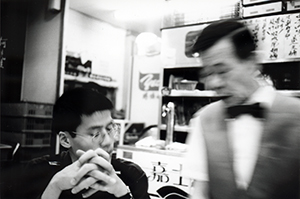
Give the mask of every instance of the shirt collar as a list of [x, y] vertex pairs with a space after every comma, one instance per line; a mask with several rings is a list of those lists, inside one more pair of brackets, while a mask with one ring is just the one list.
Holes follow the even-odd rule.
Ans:
[[253, 93], [247, 101], [246, 104], [253, 103], [260, 103], [263, 107], [268, 108], [270, 108], [272, 106], [275, 96], [275, 89], [271, 86], [261, 86]]

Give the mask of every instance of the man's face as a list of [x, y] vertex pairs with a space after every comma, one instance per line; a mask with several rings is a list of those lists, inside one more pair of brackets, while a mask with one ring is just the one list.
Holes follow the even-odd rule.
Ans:
[[235, 54], [234, 47], [230, 40], [226, 38], [219, 41], [214, 45], [207, 50], [202, 53], [201, 55], [204, 66], [203, 71], [203, 81], [206, 85], [206, 89], [211, 90], [215, 90], [219, 94], [225, 96], [229, 96], [223, 100], [229, 105], [239, 104], [242, 103], [252, 94], [254, 85], [256, 85], [253, 75], [256, 68], [256, 64], [251, 60], [242, 60], [238, 58]]
[[109, 135], [108, 130], [113, 123], [113, 119], [111, 117], [111, 113], [108, 109], [103, 111], [98, 111], [89, 116], [85, 115], [81, 116], [82, 123], [77, 127], [76, 132], [77, 135], [73, 138], [70, 139], [72, 147], [71, 148], [71, 153], [75, 156], [77, 150], [80, 149], [86, 151], [90, 149], [94, 150], [98, 148], [102, 148], [103, 149], [110, 154], [113, 150], [114, 140], [113, 135]]

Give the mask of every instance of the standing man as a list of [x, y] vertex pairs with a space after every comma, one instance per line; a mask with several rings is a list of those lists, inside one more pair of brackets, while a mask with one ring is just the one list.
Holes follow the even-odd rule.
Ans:
[[113, 199], [119, 198], [122, 199], [149, 199], [148, 191], [148, 181], [147, 177], [140, 167], [134, 163], [112, 157], [113, 148], [115, 139], [114, 138], [118, 132], [118, 125], [115, 124], [111, 116], [112, 104], [105, 96], [96, 91], [89, 89], [78, 88], [66, 92], [59, 98], [54, 106], [53, 115], [53, 131], [58, 134], [60, 143], [66, 150], [54, 157], [46, 156], [32, 160], [27, 169], [24, 170], [24, 176], [22, 186], [18, 190], [21, 194], [20, 198], [31, 198], [54, 199], [59, 198], [63, 199], [82, 198]]
[[185, 172], [186, 176], [194, 180], [192, 198], [235, 199], [299, 199], [299, 184], [300, 130], [300, 100], [278, 94], [271, 86], [262, 86], [257, 78], [260, 68], [256, 61], [255, 46], [251, 33], [243, 24], [233, 20], [226, 20], [210, 24], [204, 29], [198, 38], [194, 46], [194, 52], [199, 52], [203, 62], [202, 79], [208, 89], [214, 90], [220, 95], [225, 97], [221, 100], [210, 104], [198, 111], [191, 121], [192, 131], [188, 140], [190, 148], [187, 157]]

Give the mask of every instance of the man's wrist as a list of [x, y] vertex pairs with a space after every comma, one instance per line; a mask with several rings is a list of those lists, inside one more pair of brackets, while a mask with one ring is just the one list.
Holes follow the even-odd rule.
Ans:
[[41, 197], [43, 199], [49, 199], [47, 198], [51, 199], [50, 198], [52, 199], [59, 198], [61, 191], [57, 186], [58, 185], [54, 182], [56, 181], [51, 180], [50, 182], [44, 191]]
[[129, 188], [128, 187], [124, 182], [120, 180], [119, 183], [115, 184], [116, 188], [114, 191], [114, 193], [113, 193], [116, 198], [118, 198], [125, 195], [129, 192]]

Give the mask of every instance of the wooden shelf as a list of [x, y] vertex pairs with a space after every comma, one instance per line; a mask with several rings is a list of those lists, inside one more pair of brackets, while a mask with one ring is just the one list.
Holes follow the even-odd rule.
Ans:
[[300, 90], [278, 90], [278, 92], [284, 95], [295, 97], [300, 97]]
[[[175, 90], [173, 89], [169, 95], [163, 95], [163, 97], [199, 97], [216, 98], [221, 98], [225, 96], [218, 95], [215, 91], [206, 90], [208, 91], [192, 90], [193, 91], [185, 90]], [[300, 97], [300, 90], [276, 90], [280, 93], [289, 96], [296, 97]]]
[[100, 80], [94, 79], [87, 77], [72, 76], [72, 75], [65, 74], [64, 76], [64, 80], [71, 81], [86, 83], [90, 82], [94, 82], [100, 85], [100, 86], [113, 88], [117, 88], [118, 86], [117, 82], [112, 81], [112, 82]]
[[265, 59], [260, 61], [260, 64], [266, 64], [275, 63], [279, 63], [294, 62], [300, 62], [300, 58], [294, 57], [296, 58], [292, 58], [278, 59]]
[[172, 89], [170, 94], [168, 95], [162, 95], [165, 97], [207, 97], [209, 98], [214, 97], [218, 98], [219, 97], [223, 97], [219, 95], [214, 91], [208, 90], [204, 91], [196, 90], [176, 90]]
[[[186, 125], [182, 126], [176, 125], [174, 127], [174, 131], [181, 132], [189, 132], [190, 128], [190, 127]], [[165, 124], [161, 124], [163, 125], [160, 125], [160, 130], [166, 130], [167, 126]]]

